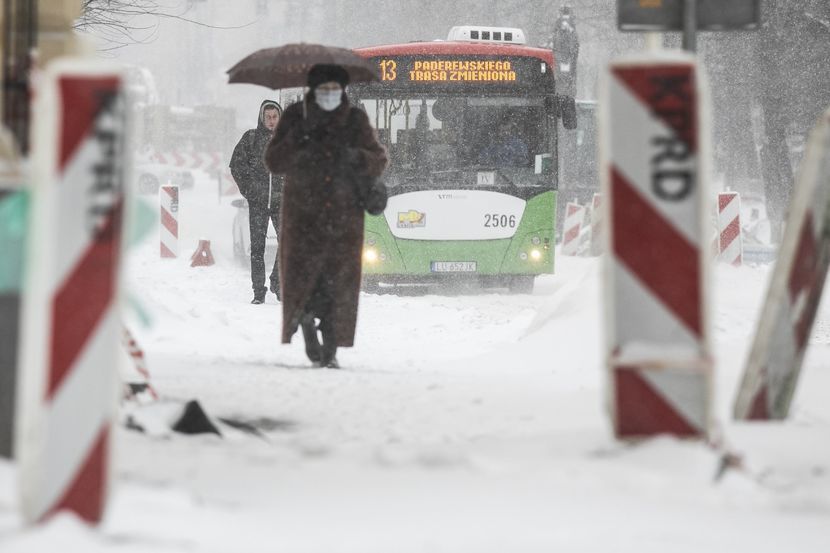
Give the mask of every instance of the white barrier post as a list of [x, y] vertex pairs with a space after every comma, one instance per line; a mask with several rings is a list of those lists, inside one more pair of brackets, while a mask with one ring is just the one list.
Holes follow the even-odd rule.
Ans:
[[147, 401], [153, 401], [158, 400], [159, 396], [151, 383], [151, 377], [148, 369], [144, 352], [128, 329], [123, 327], [122, 345], [125, 353], [128, 356], [127, 365], [123, 378], [125, 386], [124, 394], [125, 398], [140, 401], [144, 401], [144, 396], [147, 396]]
[[718, 193], [718, 248], [720, 261], [735, 266], [741, 266], [743, 253], [740, 216], [740, 195], [736, 192]]
[[823, 291], [830, 262], [830, 132], [830, 109], [827, 110], [811, 133], [806, 152], [800, 167], [786, 225], [785, 233], [748, 361], [734, 406], [734, 417], [741, 420], [765, 420], [786, 418], [794, 394], [808, 341]]
[[707, 313], [706, 244], [704, 216], [707, 198], [704, 179], [707, 145], [703, 139], [707, 114], [700, 68], [694, 56], [680, 52], [659, 52], [612, 62], [603, 88], [602, 111], [602, 178], [611, 249], [605, 257], [606, 341], [609, 376], [608, 399], [615, 433], [618, 438], [636, 438], [665, 433], [687, 437], [706, 437], [710, 425], [711, 393], [711, 364]]
[[566, 206], [566, 210], [565, 219], [563, 227], [563, 236], [561, 250], [561, 254], [571, 256], [577, 255], [580, 245], [580, 238], [582, 225], [585, 215], [585, 208], [577, 203], [573, 202], [569, 202]]
[[178, 253], [178, 231], [179, 187], [171, 184], [160, 186], [159, 190], [160, 210], [160, 256], [163, 258], [176, 258]]
[[126, 130], [128, 114], [121, 73], [116, 67], [96, 60], [64, 59], [48, 65], [39, 80], [33, 112], [33, 204], [24, 287], [21, 362], [21, 388], [17, 442], [22, 513], [28, 522], [40, 521], [59, 510], [70, 510], [89, 522], [99, 522], [105, 509], [109, 477], [109, 460], [112, 426], [119, 396], [117, 367], [120, 343], [119, 288], [126, 175]]
[[603, 204], [602, 194], [596, 193], [592, 196], [591, 209], [591, 238], [590, 255], [594, 256], [598, 256], [602, 254], [604, 250], [604, 226], [602, 202]]

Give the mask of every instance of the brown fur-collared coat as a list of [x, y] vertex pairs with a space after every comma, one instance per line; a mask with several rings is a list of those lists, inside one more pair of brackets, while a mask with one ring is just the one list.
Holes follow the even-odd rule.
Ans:
[[341, 105], [332, 112], [325, 112], [316, 105], [311, 92], [305, 99], [305, 113], [301, 102], [287, 108], [265, 153], [266, 166], [275, 174], [285, 174], [280, 221], [280, 277], [283, 312], [282, 343], [289, 343], [298, 326], [299, 321], [320, 277], [330, 278], [334, 298], [333, 319], [338, 347], [353, 346], [359, 296], [364, 226], [364, 211], [358, 203], [357, 185], [361, 176], [379, 177], [388, 164], [387, 152], [378, 141], [365, 112], [349, 105], [345, 93]]

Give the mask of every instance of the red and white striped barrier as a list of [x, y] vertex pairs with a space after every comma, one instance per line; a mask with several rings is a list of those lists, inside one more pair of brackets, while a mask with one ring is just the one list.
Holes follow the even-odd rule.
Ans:
[[601, 129], [603, 197], [607, 199], [611, 252], [606, 256], [605, 297], [609, 304], [606, 335], [609, 370], [609, 403], [615, 434], [621, 438], [635, 438], [665, 433], [689, 437], [704, 437], [709, 429], [711, 374], [706, 307], [707, 294], [704, 225], [706, 201], [704, 162], [707, 150], [701, 140], [706, 113], [699, 66], [693, 56], [680, 52], [663, 52], [612, 62], [603, 89]]
[[22, 375], [17, 448], [22, 510], [27, 521], [39, 521], [59, 510], [70, 510], [91, 523], [102, 519], [108, 490], [111, 431], [119, 395], [117, 370], [120, 329], [118, 307], [123, 217], [125, 210], [127, 110], [121, 73], [116, 67], [96, 60], [66, 59], [50, 63], [39, 79], [33, 113], [33, 208], [24, 293], [21, 359]]
[[598, 256], [602, 254], [605, 248], [604, 241], [604, 228], [602, 200], [602, 194], [595, 193], [592, 198], [590, 213], [591, 227], [591, 240], [589, 252], [593, 256]]
[[153, 162], [185, 169], [199, 169], [210, 172], [219, 170], [224, 166], [223, 157], [220, 152], [186, 152], [174, 150], [165, 152], [153, 151], [149, 152], [142, 157]]
[[734, 407], [734, 417], [741, 420], [786, 419], [796, 387], [808, 341], [823, 291], [830, 262], [830, 142], [830, 109], [827, 110], [810, 135], [805, 155], [799, 169], [797, 182], [789, 210], [784, 236], [753, 344]]
[[580, 235], [585, 214], [585, 208], [577, 203], [569, 202], [566, 207], [565, 219], [563, 229], [563, 236], [561, 250], [561, 254], [572, 256], [577, 255], [580, 245]]
[[160, 211], [160, 256], [163, 258], [176, 258], [178, 253], [178, 229], [179, 189], [177, 185], [162, 185], [159, 189]]
[[152, 401], [158, 400], [158, 395], [150, 381], [150, 374], [146, 362], [144, 352], [128, 329], [124, 326], [122, 337], [122, 345], [126, 354], [129, 358], [129, 368], [123, 378], [125, 386], [124, 398], [144, 402], [145, 395]]
[[718, 194], [718, 242], [719, 260], [734, 266], [741, 266], [743, 259], [743, 251], [740, 216], [740, 195], [736, 192], [724, 192]]

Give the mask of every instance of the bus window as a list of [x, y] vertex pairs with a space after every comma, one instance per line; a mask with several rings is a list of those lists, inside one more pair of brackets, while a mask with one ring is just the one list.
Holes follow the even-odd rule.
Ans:
[[476, 175], [482, 171], [491, 171], [500, 175], [493, 186], [551, 186], [548, 171], [540, 172], [537, 157], [551, 157], [550, 125], [539, 123], [546, 120], [543, 100], [524, 97], [492, 97], [470, 98], [454, 96], [436, 97], [416, 96], [392, 98], [368, 98], [364, 96], [359, 100], [389, 151], [391, 163], [386, 179], [391, 187], [403, 184], [414, 188], [441, 187], [476, 187], [480, 181]]

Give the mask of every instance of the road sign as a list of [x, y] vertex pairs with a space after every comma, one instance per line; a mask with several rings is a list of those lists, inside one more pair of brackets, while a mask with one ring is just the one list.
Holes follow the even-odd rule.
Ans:
[[[647, 31], [664, 32], [684, 30], [684, 8], [687, 0], [618, 0], [618, 28], [623, 31]], [[760, 0], [696, 0], [697, 30], [706, 31], [745, 30], [754, 30], [760, 26]]]
[[707, 308], [708, 297], [704, 215], [707, 202], [705, 168], [709, 150], [704, 131], [708, 112], [700, 66], [694, 57], [684, 52], [665, 52], [612, 61], [602, 92], [601, 138], [603, 194], [610, 241], [605, 260], [606, 346], [609, 374], [609, 403], [615, 434], [620, 438], [639, 438], [663, 433], [700, 438], [708, 435], [710, 424], [712, 375]]

